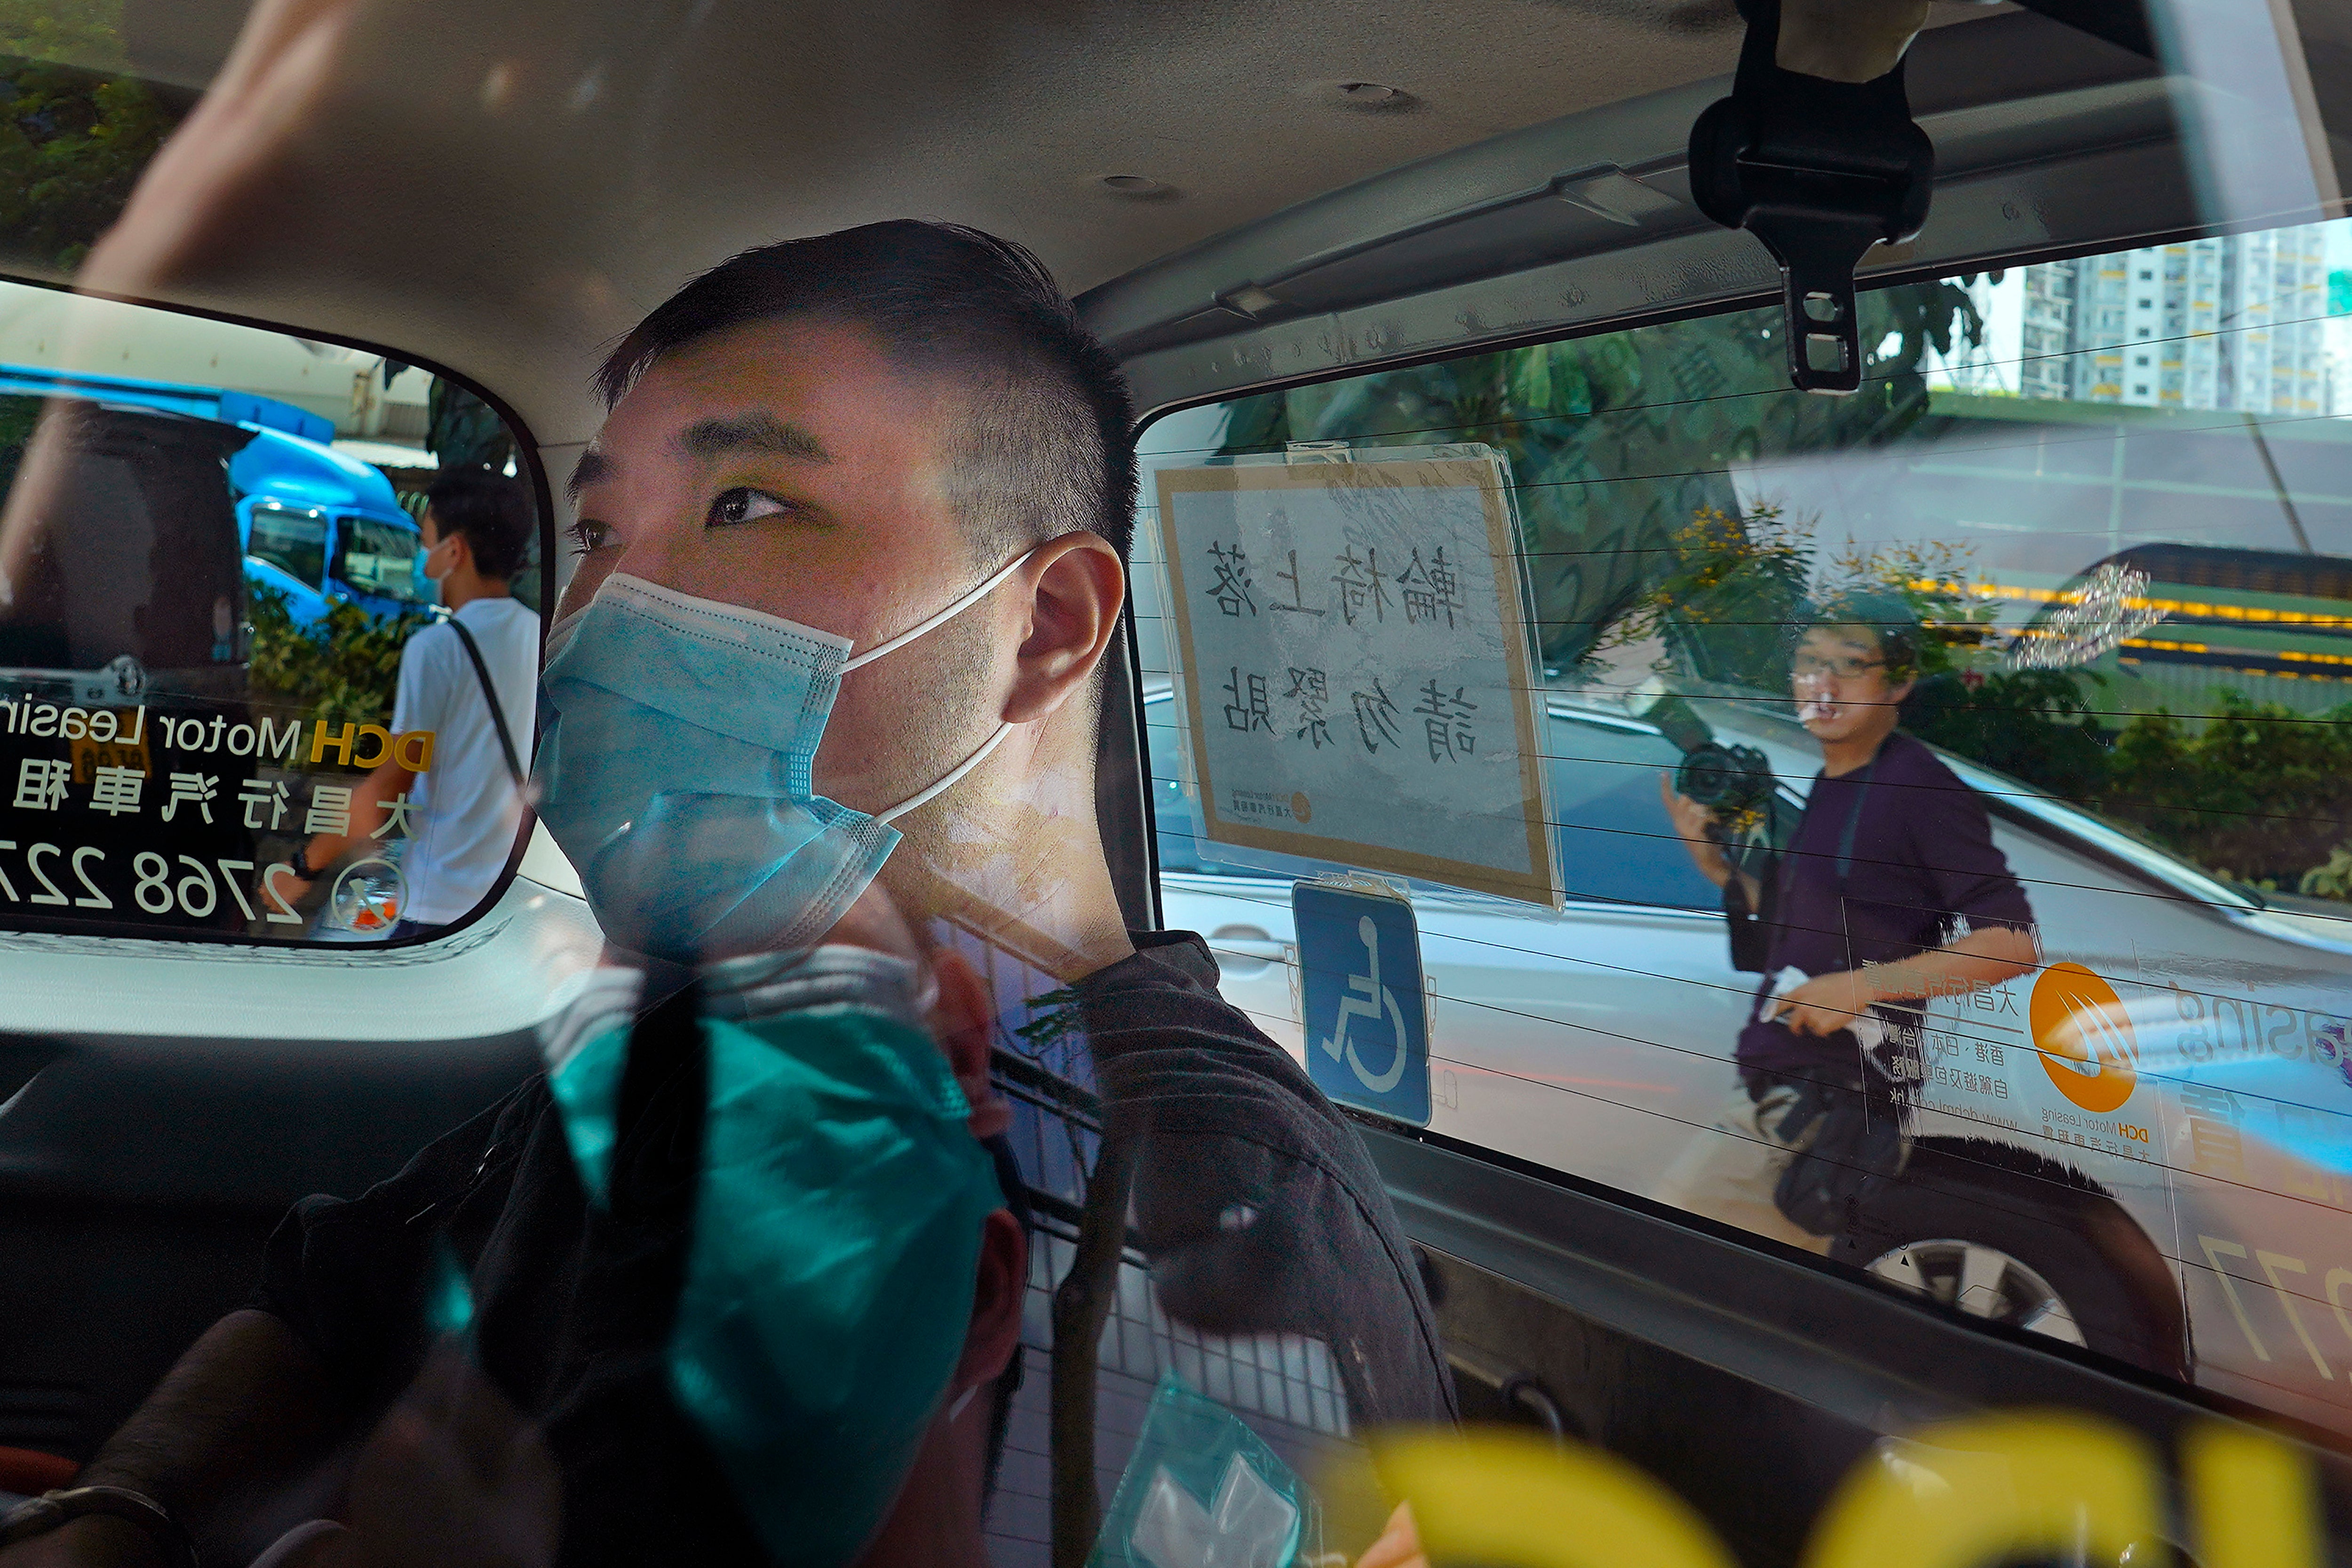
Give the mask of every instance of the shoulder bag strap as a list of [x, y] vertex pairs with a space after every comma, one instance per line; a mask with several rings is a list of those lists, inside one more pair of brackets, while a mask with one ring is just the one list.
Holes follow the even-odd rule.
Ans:
[[1835, 866], [1836, 876], [1842, 888], [1850, 869], [1862, 810], [1870, 787], [1877, 759], [1874, 755], [1872, 762], [1865, 766], [1855, 789], [1852, 805], [1841, 834]]
[[525, 774], [520, 764], [507, 721], [482, 655], [475, 639], [467, 627], [453, 616], [446, 623], [459, 638], [472, 664], [494, 722], [508, 770], [519, 792], [525, 787]]

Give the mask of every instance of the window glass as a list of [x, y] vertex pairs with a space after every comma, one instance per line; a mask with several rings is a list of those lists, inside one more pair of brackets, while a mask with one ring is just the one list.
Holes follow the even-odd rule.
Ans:
[[1671, 742], [1649, 728], [1604, 718], [1571, 718], [1554, 714], [1550, 731], [1549, 771], [1563, 880], [1571, 898], [1711, 910], [1719, 904], [1719, 891], [1696, 870], [1674, 831], [1658, 787], [1660, 774], [1672, 771], [1682, 759]]
[[[528, 487], [505, 474], [516, 447], [473, 395], [385, 356], [50, 290], [0, 283], [0, 925], [273, 942], [388, 942], [467, 919], [501, 886], [522, 816], [479, 680], [443, 622], [452, 613], [415, 571], [420, 529], [403, 496], [444, 495], [477, 542], [460, 616], [481, 646], [509, 726], [530, 735], [539, 641], [538, 616], [509, 591], [539, 528]], [[425, 418], [428, 405], [466, 412], [461, 440]]]
[[[299, 586], [315, 588], [320, 585], [325, 557], [328, 525], [323, 516], [265, 507], [254, 510], [247, 553], [253, 559], [281, 570]], [[339, 559], [338, 577], [342, 576], [342, 562]]]
[[[2352, 1271], [2352, 229], [2335, 223], [2240, 234], [1878, 290], [1864, 297], [1869, 379], [1843, 400], [1788, 390], [1778, 309], [1729, 313], [1297, 387], [1173, 415], [1146, 432], [1137, 603], [1168, 918], [1212, 934], [1229, 995], [1320, 1073], [1331, 1025], [1307, 1023], [1290, 879], [1371, 871], [1410, 892], [1430, 997], [1429, 1125], [1437, 1132], [1627, 1190], [1838, 1260], [1944, 1309], [1993, 1318], [2351, 1430], [2352, 1347], [2324, 1282]], [[1350, 480], [1359, 531], [1308, 560], [1309, 524], [1254, 495], [1296, 496], [1314, 463], [1368, 476], [1439, 459], [1491, 464], [1508, 502], [1496, 560], [1526, 603], [1528, 687], [1463, 688], [1485, 724], [1522, 700], [1541, 712], [1542, 818], [1559, 860], [1555, 898], [1507, 898], [1412, 868], [1412, 845], [1475, 806], [1435, 734], [1360, 731], [1348, 702], [1423, 689], [1426, 669], [1328, 671], [1315, 656], [1350, 612], [1407, 617], [1402, 594], [1438, 514], [1415, 480]], [[1315, 770], [1317, 713], [1365, 768], [1352, 796]], [[1360, 835], [1313, 836], [1360, 801]], [[1831, 1158], [1794, 1157], [1825, 1115]], [[1372, 767], [1376, 742], [1405, 746], [1391, 772]], [[1229, 651], [1265, 637], [1265, 670]], [[1248, 790], [1224, 785], [1247, 742]]]
[[412, 527], [360, 517], [338, 520], [333, 577], [352, 591], [406, 603], [433, 603], [436, 596], [428, 581], [415, 569], [420, 550], [419, 533]]

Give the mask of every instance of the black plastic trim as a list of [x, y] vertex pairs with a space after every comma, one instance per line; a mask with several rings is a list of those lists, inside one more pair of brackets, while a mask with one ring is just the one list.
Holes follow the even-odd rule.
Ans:
[[1623, 1334], [1733, 1374], [1861, 1426], [1889, 1433], [1982, 1409], [2057, 1405], [2108, 1417], [2147, 1433], [2170, 1433], [2192, 1421], [2222, 1418], [2286, 1434], [2321, 1452], [2337, 1485], [2352, 1485], [2352, 1439], [2076, 1347], [1930, 1309], [1847, 1267], [1579, 1178], [1427, 1132], [1411, 1135], [1360, 1120], [1358, 1123], [1412, 1240], [1529, 1289]]

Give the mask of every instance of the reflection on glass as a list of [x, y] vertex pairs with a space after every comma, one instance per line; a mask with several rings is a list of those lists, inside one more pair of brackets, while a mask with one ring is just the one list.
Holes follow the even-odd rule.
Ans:
[[419, 544], [415, 530], [363, 518], [345, 519], [338, 531], [333, 573], [334, 579], [352, 591], [406, 603], [433, 603], [435, 595], [416, 572]]
[[[2331, 1128], [2352, 1112], [2344, 1040], [2352, 960], [2352, 445], [2341, 366], [2352, 361], [2352, 227], [2336, 223], [2231, 236], [1882, 290], [1864, 298], [1870, 379], [1854, 398], [1812, 399], [1786, 390], [1776, 311], [1731, 313], [1297, 388], [1173, 416], [1145, 436], [1146, 465], [1165, 469], [1336, 441], [1354, 451], [1480, 441], [1508, 453], [1551, 719], [1549, 793], [1570, 904], [1557, 916], [1415, 886], [1432, 989], [1435, 1131], [1706, 1212], [1830, 1255], [1957, 1311], [2015, 1323], [2349, 1430], [2352, 1157]], [[1294, 944], [1285, 880], [1339, 865], [1276, 865], [1202, 838], [1181, 726], [1146, 704], [1170, 918], [1231, 936], [1223, 990], [1301, 1053], [1292, 962], [1245, 961]], [[1856, 709], [1891, 714], [1925, 771], [1843, 857], [1836, 807], [1874, 761], [1825, 755], [1822, 721]], [[1843, 1117], [1848, 1179], [1815, 1184], [1808, 1227], [1793, 1161], [1694, 1181], [1675, 1162], [1728, 1123], [1751, 1152]], [[1734, 1072], [1734, 1040], [1798, 1009], [1835, 1046], [1753, 1092]], [[1146, 682], [1183, 683], [1168, 574], [1144, 567], [1137, 592]], [[2035, 945], [1966, 973], [1895, 975], [2030, 925]], [[1844, 648], [1807, 646], [1823, 604], [1874, 595]], [[1908, 663], [1890, 671], [1882, 636], [1898, 623], [1916, 629]], [[1846, 869], [1788, 904], [1792, 865]], [[1917, 868], [1914, 892], [1870, 884], [1887, 865]], [[1964, 855], [1932, 823], [1972, 820]]]
[[[528, 746], [538, 624], [508, 593], [536, 530], [517, 481], [485, 473], [473, 481], [434, 468], [426, 414], [426, 377], [369, 355], [142, 308], [6, 285], [0, 297], [0, 920], [21, 925], [371, 942], [465, 919], [501, 875], [519, 817], [517, 773], [502, 762], [486, 693], [495, 690]], [[500, 500], [444, 525], [479, 540], [427, 555], [427, 487], [494, 486]], [[478, 678], [447, 622], [453, 615], [487, 646], [490, 673]]]

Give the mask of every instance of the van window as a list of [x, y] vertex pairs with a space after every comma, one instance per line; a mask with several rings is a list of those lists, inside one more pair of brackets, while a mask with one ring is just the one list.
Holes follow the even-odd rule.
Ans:
[[[394, 458], [406, 489], [433, 461], [431, 427], [415, 450], [387, 444], [383, 401], [484, 407], [470, 393], [431, 398], [428, 375], [373, 353], [32, 287], [0, 286], [0, 928], [285, 942], [388, 943], [470, 920], [501, 888], [524, 816], [474, 674], [415, 569], [419, 532], [381, 458]], [[540, 638], [535, 612], [494, 595], [466, 612], [513, 727], [529, 736]], [[540, 525], [528, 485], [481, 468], [482, 482], [506, 487], [518, 560]], [[364, 435], [346, 437], [336, 422], [373, 407]]]
[[[2352, 228], [2335, 223], [2204, 239], [1881, 289], [1864, 296], [1866, 384], [1843, 400], [1789, 390], [1778, 308], [1734, 312], [1356, 376], [1176, 413], [1146, 432], [1136, 611], [1168, 920], [1210, 934], [1229, 994], [1331, 1082], [1333, 1019], [1308, 1020], [1288, 881], [1370, 872], [1410, 894], [1429, 993], [1428, 1126], [1453, 1139], [1669, 1204], [1771, 1243], [1824, 1254], [1935, 1308], [1995, 1319], [2272, 1405], [2352, 1417], [2352, 1350], [2321, 1283], [2352, 1266], [2352, 411], [2331, 368], [2347, 348], [2325, 281], [2352, 257]], [[1528, 675], [1458, 694], [1489, 716], [1539, 708], [1543, 819], [1559, 862], [1551, 897], [1501, 897], [1416, 868], [1413, 842], [1460, 829], [1443, 769], [1337, 775], [1277, 670], [1255, 688], [1231, 626], [1269, 626], [1266, 665], [1327, 669], [1349, 612], [1405, 614], [1409, 544], [1439, 526], [1421, 491], [1435, 460], [1494, 462], [1508, 499], [1498, 579], [1525, 596]], [[1308, 562], [1293, 496], [1323, 463], [1348, 464], [1360, 533]], [[2126, 352], [2105, 309], [2135, 270], [2156, 276], [2186, 334]], [[1799, 1172], [1775, 1131], [1844, 1100], [1882, 1130]], [[1317, 837], [1325, 799], [1379, 800], [1372, 830]], [[1256, 749], [1246, 799], [1218, 784], [1228, 722]], [[1384, 1019], [1349, 1017], [1369, 1083], [1388, 1077]], [[1331, 690], [1395, 695], [1367, 665]], [[2125, 353], [2152, 355], [2163, 375], [2124, 376]]]
[[432, 603], [434, 597], [427, 582], [415, 568], [421, 551], [419, 534], [415, 530], [362, 518], [347, 518], [338, 521], [333, 578], [353, 589], [410, 603]]
[[[325, 561], [328, 525], [324, 517], [271, 508], [257, 508], [254, 514], [247, 553], [255, 559], [283, 571], [298, 584], [310, 587], [320, 586]], [[337, 576], [348, 579], [339, 558]]]

